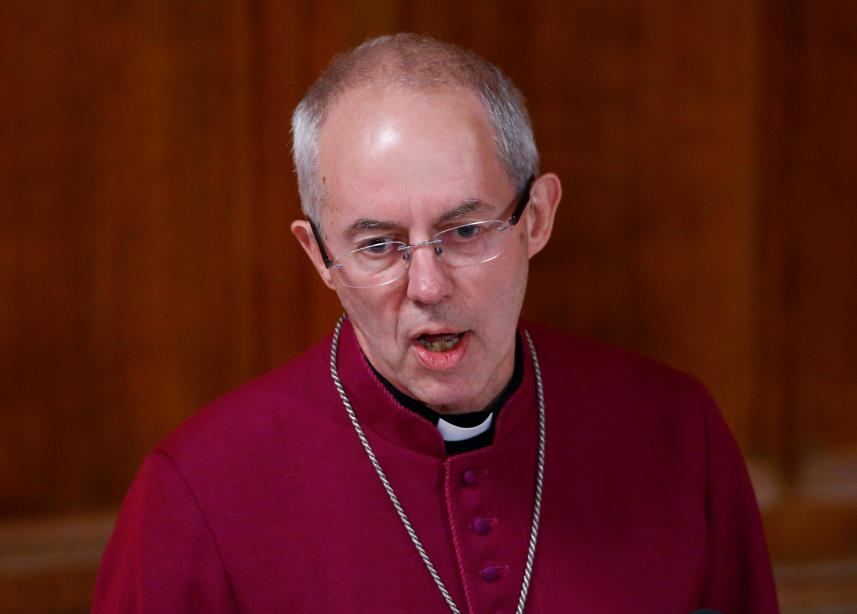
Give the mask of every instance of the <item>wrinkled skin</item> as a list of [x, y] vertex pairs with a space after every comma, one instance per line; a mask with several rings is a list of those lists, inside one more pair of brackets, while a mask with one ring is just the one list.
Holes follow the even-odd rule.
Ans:
[[[513, 373], [515, 332], [527, 284], [529, 259], [543, 248], [549, 238], [561, 191], [557, 176], [546, 173], [533, 184], [530, 202], [520, 223], [504, 233], [502, 254], [490, 263], [451, 269], [429, 247], [415, 250], [406, 276], [386, 286], [358, 289], [344, 286], [338, 276], [325, 268], [307, 221], [295, 221], [291, 228], [327, 285], [335, 290], [353, 325], [360, 345], [372, 365], [398, 389], [443, 413], [481, 410], [499, 395]], [[330, 109], [322, 127], [319, 146], [319, 168], [326, 194], [321, 223], [325, 244], [331, 259], [355, 247], [354, 238], [345, 232], [357, 219], [366, 218], [391, 223], [395, 229], [370, 234], [388, 236], [411, 243], [430, 240], [435, 233], [451, 225], [438, 222], [443, 214], [467, 201], [478, 200], [483, 206], [457, 223], [487, 219], [508, 219], [517, 194], [495, 152], [493, 131], [480, 100], [470, 92], [455, 90], [420, 92], [394, 86], [361, 88], [345, 92]], [[455, 359], [439, 367], [420, 358], [420, 345], [416, 340], [422, 333], [465, 332], [461, 347], [448, 354]]]

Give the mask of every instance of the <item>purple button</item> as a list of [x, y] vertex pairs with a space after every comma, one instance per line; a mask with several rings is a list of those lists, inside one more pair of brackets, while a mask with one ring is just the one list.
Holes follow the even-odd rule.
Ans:
[[478, 476], [476, 470], [468, 469], [463, 472], [462, 476], [462, 480], [465, 485], [470, 486], [475, 486], [477, 482]]
[[488, 534], [491, 530], [491, 523], [488, 519], [480, 517], [476, 517], [471, 523], [471, 527], [474, 532], [479, 535], [484, 535]]
[[501, 579], [501, 568], [496, 566], [489, 566], [481, 569], [480, 575], [483, 580], [487, 582], [495, 582]]

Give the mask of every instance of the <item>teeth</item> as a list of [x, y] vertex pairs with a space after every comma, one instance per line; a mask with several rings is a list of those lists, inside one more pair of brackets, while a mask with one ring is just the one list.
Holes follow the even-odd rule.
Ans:
[[419, 339], [420, 344], [425, 348], [433, 352], [443, 352], [448, 351], [455, 347], [460, 342], [461, 338], [459, 335], [444, 335], [443, 339], [437, 341], [431, 342], [423, 338]]

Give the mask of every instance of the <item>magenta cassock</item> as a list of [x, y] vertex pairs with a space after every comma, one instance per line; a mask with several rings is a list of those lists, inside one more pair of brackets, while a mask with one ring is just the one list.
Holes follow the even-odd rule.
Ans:
[[[292, 362], [219, 399], [195, 415], [149, 453], [125, 501], [102, 562], [95, 593], [94, 612], [382, 612], [439, 613], [449, 610], [412, 545], [358, 440], [329, 376], [329, 339]], [[645, 358], [521, 322], [533, 338], [542, 367], [545, 393], [547, 446], [542, 518], [527, 613], [620, 613], [685, 614], [702, 606], [731, 614], [777, 612], [770, 565], [754, 496], [738, 448], [708, 394], [695, 380]], [[522, 384], [500, 413], [492, 446], [448, 458], [434, 425], [399, 405], [372, 373], [346, 321], [339, 350], [339, 372], [366, 433], [440, 575], [461, 610], [476, 613], [514, 612], [522, 577], [533, 506], [537, 436], [537, 411], [533, 365], [527, 354]]]

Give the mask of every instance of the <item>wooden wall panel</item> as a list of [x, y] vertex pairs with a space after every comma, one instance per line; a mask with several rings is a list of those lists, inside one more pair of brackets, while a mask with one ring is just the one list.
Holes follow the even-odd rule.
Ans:
[[857, 205], [854, 197], [857, 160], [852, 145], [857, 133], [857, 123], [851, 110], [857, 103], [857, 72], [853, 66], [857, 48], [857, 16], [847, 5], [820, 5], [808, 2], [768, 3], [762, 5], [764, 30], [764, 70], [760, 85], [764, 114], [760, 114], [761, 172], [757, 241], [759, 299], [756, 316], [758, 327], [756, 446], [772, 460], [781, 479], [782, 496], [768, 514], [768, 531], [774, 555], [781, 560], [813, 560], [821, 553], [830, 558], [853, 556], [857, 548], [857, 388], [853, 376], [857, 362], [855, 311], [857, 307], [857, 257], [853, 240], [857, 227]]
[[822, 447], [850, 448], [857, 442], [857, 413], [857, 387], [853, 375], [857, 359], [857, 328], [853, 315], [857, 310], [857, 255], [852, 238], [857, 230], [857, 205], [854, 197], [857, 160], [852, 145], [857, 134], [857, 123], [851, 111], [857, 101], [857, 73], [853, 59], [857, 56], [857, 16], [853, 11], [807, 3], [793, 3], [787, 12], [769, 2], [766, 24], [770, 45], [767, 50], [765, 102], [771, 116], [762, 118], [764, 177], [759, 220], [762, 257], [769, 279], [759, 279], [769, 294], [767, 303], [761, 304], [760, 320], [772, 318], [774, 329], [764, 342], [771, 346], [770, 359], [779, 367], [766, 385], [780, 391], [769, 393], [787, 407], [792, 433], [788, 438], [796, 454], [810, 453]]
[[752, 295], [748, 263], [751, 253], [754, 188], [754, 14], [743, 1], [700, 6], [669, 2], [645, 6], [618, 2], [542, 2], [538, 8], [535, 39], [533, 110], [547, 169], [558, 170], [566, 185], [554, 241], [535, 264], [527, 313], [567, 329], [590, 334], [642, 351], [696, 374], [710, 386], [740, 439], [747, 440], [745, 420], [749, 408]]
[[793, 188], [790, 184], [799, 172], [794, 163], [800, 134], [792, 128], [795, 118], [803, 115], [805, 62], [799, 52], [803, 19], [797, 3], [761, 2], [760, 6], [759, 27], [761, 39], [766, 43], [760, 48], [759, 109], [759, 162], [758, 203], [756, 209], [755, 280], [757, 295], [754, 325], [756, 342], [755, 365], [754, 411], [751, 416], [756, 450], [769, 457], [787, 483], [794, 483], [797, 469], [797, 400], [794, 393], [796, 349], [792, 335], [795, 326], [793, 309], [795, 247], [792, 235], [796, 223], [790, 198]]
[[804, 76], [805, 114], [794, 118], [790, 127], [800, 135], [797, 164], [799, 170], [794, 179], [795, 190], [790, 196], [796, 223], [794, 229], [798, 252], [794, 269], [797, 307], [796, 324], [796, 393], [801, 409], [798, 428], [803, 434], [802, 449], [809, 452], [824, 448], [848, 448], [857, 455], [857, 343], [857, 183], [857, 118], [854, 110], [857, 103], [857, 12], [845, 3], [834, 3], [826, 7], [806, 1], [803, 48], [807, 71]]
[[[4, 201], [3, 243], [12, 247], [4, 269], [3, 351], [4, 399], [0, 428], [3, 480], [0, 508], [5, 514], [57, 511], [118, 502], [145, 451], [194, 408], [261, 369], [265, 353], [259, 351], [256, 307], [253, 268], [259, 222], [252, 209], [258, 198], [251, 174], [251, 106], [247, 16], [241, 4], [224, 2], [196, 6], [149, 2], [90, 10], [68, 5], [50, 13], [19, 3], [16, 16], [22, 25], [18, 43], [7, 56], [14, 97], [4, 97], [4, 116], [16, 118], [9, 126]], [[296, 276], [283, 269], [280, 284], [297, 297]], [[304, 345], [299, 326], [291, 331], [293, 353]]]

